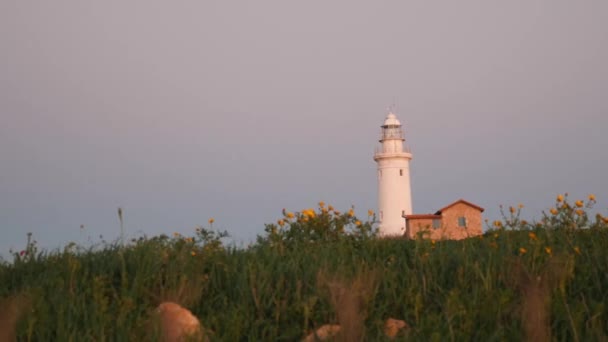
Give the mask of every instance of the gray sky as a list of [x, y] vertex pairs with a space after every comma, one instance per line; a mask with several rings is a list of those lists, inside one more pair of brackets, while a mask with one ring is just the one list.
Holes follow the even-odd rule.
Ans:
[[568, 191], [577, 198], [596, 193], [599, 211], [608, 215], [608, 157], [605, 133], [608, 122], [608, 1], [593, 1], [271, 1], [32, 1], [4, 0], [0, 4], [0, 253], [22, 248], [29, 230], [42, 246], [54, 248], [69, 241], [119, 237], [117, 207], [124, 207], [128, 234], [192, 233], [195, 226], [214, 216], [216, 228], [228, 229], [237, 241], [248, 241], [281, 215], [281, 209], [300, 210], [323, 200], [343, 210], [353, 204], [360, 213], [377, 206], [375, 167], [372, 156], [387, 107], [394, 102], [415, 157], [411, 164], [414, 212], [429, 213], [461, 197], [486, 208], [485, 218], [498, 219], [498, 205], [523, 203], [529, 219], [551, 206], [557, 193]]

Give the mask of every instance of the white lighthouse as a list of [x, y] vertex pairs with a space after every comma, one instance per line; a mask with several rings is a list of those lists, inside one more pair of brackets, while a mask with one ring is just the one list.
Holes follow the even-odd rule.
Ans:
[[395, 115], [390, 110], [381, 129], [380, 141], [381, 146], [377, 148], [374, 154], [374, 159], [378, 165], [378, 213], [380, 222], [379, 231], [381, 236], [399, 236], [405, 234], [405, 221], [402, 215], [412, 215], [412, 208], [409, 163], [412, 158], [410, 151], [404, 144], [405, 140], [401, 124]]

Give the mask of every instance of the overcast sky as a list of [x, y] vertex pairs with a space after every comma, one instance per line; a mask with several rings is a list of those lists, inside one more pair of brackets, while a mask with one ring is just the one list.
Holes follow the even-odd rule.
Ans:
[[31, 1], [5, 0], [0, 3], [0, 254], [24, 247], [27, 231], [44, 247], [54, 248], [71, 241], [116, 239], [120, 232], [116, 208], [123, 207], [128, 236], [180, 233], [192, 235], [194, 227], [214, 217], [214, 227], [228, 230], [236, 241], [247, 242], [263, 232], [264, 223], [277, 221], [283, 208], [298, 210], [316, 205], [320, 199], [344, 211], [353, 203], [360, 213], [377, 206], [376, 166], [372, 158], [387, 107], [394, 103], [414, 156], [411, 166], [414, 213], [429, 213], [461, 197], [485, 208], [484, 218], [498, 219], [498, 205], [524, 203], [524, 216], [532, 219], [551, 206], [557, 193], [568, 191], [577, 198], [596, 193], [599, 211], [608, 216], [608, 139], [608, 1], [354, 1]]

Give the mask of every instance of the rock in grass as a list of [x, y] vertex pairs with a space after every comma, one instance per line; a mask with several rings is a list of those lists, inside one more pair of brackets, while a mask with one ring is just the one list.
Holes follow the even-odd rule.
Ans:
[[198, 319], [187, 309], [173, 302], [163, 302], [157, 307], [156, 312], [159, 316], [161, 325], [162, 341], [169, 342], [188, 341], [192, 340], [203, 341], [201, 325]]
[[405, 329], [409, 328], [406, 322], [402, 320], [392, 319], [394, 318], [388, 318], [386, 322], [385, 323], [384, 331], [386, 336], [391, 339], [395, 338], [399, 332], [403, 329]]
[[334, 325], [326, 324], [317, 329], [316, 331], [308, 335], [303, 341], [304, 342], [324, 341], [334, 337], [339, 333], [341, 329], [340, 325]]

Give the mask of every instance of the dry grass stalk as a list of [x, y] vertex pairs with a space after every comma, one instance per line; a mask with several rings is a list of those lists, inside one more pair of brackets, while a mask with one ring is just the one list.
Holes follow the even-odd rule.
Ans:
[[365, 327], [364, 323], [367, 316], [367, 306], [375, 293], [376, 279], [377, 277], [375, 272], [365, 270], [361, 272], [350, 281], [342, 277], [330, 277], [323, 271], [319, 272], [317, 276], [317, 282], [319, 287], [328, 290], [328, 296], [331, 304], [335, 311], [340, 328], [340, 333], [336, 336], [336, 340], [354, 342], [363, 340], [365, 335]]
[[157, 300], [161, 301], [181, 303], [183, 305], [189, 306], [194, 305], [199, 301], [202, 296], [204, 289], [208, 282], [208, 276], [199, 274], [189, 277], [185, 276], [181, 276], [178, 283], [171, 286], [162, 287], [158, 290], [159, 296], [153, 296]]
[[558, 257], [554, 257], [546, 263], [539, 274], [532, 274], [528, 272], [519, 260], [513, 261], [510, 273], [515, 281], [514, 285], [520, 292], [522, 296], [522, 308], [521, 315], [522, 323], [527, 341], [542, 342], [547, 341], [551, 341], [550, 316], [551, 293], [556, 288], [565, 286], [565, 282], [572, 274], [572, 268], [568, 267], [570, 263], [566, 260]]
[[23, 314], [31, 308], [31, 300], [27, 295], [20, 293], [11, 296], [0, 301], [0, 341], [16, 341], [16, 326]]

